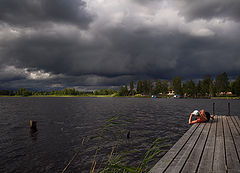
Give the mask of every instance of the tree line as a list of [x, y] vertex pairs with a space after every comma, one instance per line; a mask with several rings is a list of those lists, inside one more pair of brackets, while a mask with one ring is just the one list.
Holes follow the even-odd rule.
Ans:
[[25, 88], [21, 88], [16, 91], [10, 90], [0, 90], [0, 95], [17, 96], [40, 96], [55, 95], [59, 96], [63, 95], [67, 95], [78, 96], [83, 95], [92, 94], [92, 92], [82, 92], [77, 90], [73, 88], [60, 90], [44, 91], [32, 91], [28, 90]]
[[141, 81], [141, 80], [137, 81], [135, 90], [134, 86], [134, 82], [130, 82], [130, 85], [122, 85], [118, 93], [121, 96], [129, 96], [138, 94], [145, 95], [149, 95], [166, 96], [170, 91], [174, 91], [175, 94], [182, 96], [195, 98], [200, 97], [209, 97], [220, 96], [225, 95], [240, 96], [240, 75], [234, 80], [230, 82], [228, 76], [226, 72], [218, 75], [213, 79], [210, 75], [206, 75], [202, 80], [199, 80], [196, 84], [192, 79], [182, 82], [182, 78], [179, 76], [175, 77], [170, 81], [166, 80], [162, 80], [158, 79], [155, 83], [151, 80], [145, 80]]
[[175, 92], [173, 93], [182, 96], [195, 98], [202, 97], [211, 97], [223, 95], [227, 95], [229, 94], [235, 96], [240, 96], [240, 74], [236, 79], [229, 82], [228, 74], [225, 71], [224, 73], [217, 75], [214, 80], [210, 75], [206, 75], [202, 80], [199, 80], [196, 84], [192, 79], [183, 82], [181, 76], [174, 77], [171, 81], [158, 79], [157, 81], [149, 80], [138, 80], [135, 84], [133, 80], [127, 85], [122, 85], [119, 90], [108, 89], [104, 89], [96, 90], [92, 92], [82, 92], [77, 90], [73, 88], [60, 90], [44, 91], [30, 91], [25, 88], [21, 88], [16, 91], [10, 90], [0, 90], [0, 95], [15, 96], [25, 96], [56, 95], [70, 95], [74, 96], [95, 95], [103, 95], [126, 96], [137, 96], [135, 95], [148, 96], [154, 95], [161, 96], [167, 96], [170, 90]]

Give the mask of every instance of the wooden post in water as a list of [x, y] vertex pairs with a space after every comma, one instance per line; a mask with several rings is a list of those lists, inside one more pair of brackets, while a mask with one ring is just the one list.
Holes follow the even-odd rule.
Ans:
[[228, 101], [228, 116], [230, 116], [230, 103]]
[[215, 103], [213, 103], [213, 113], [211, 114], [215, 115]]
[[30, 121], [30, 129], [36, 131], [37, 131], [37, 121], [31, 120]]

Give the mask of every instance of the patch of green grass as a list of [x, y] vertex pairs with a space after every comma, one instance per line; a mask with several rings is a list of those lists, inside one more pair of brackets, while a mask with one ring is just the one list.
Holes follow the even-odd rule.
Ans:
[[232, 96], [221, 96], [217, 97], [211, 97], [211, 99], [240, 99], [240, 97]]

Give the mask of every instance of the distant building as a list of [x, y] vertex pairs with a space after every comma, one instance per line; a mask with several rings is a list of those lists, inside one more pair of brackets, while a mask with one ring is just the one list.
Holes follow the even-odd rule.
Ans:
[[167, 95], [170, 96], [174, 96], [175, 94], [174, 90], [170, 90], [172, 89], [169, 90]]
[[220, 92], [219, 95], [222, 96], [231, 96], [232, 94], [232, 92]]
[[226, 92], [226, 95], [232, 95], [232, 92]]

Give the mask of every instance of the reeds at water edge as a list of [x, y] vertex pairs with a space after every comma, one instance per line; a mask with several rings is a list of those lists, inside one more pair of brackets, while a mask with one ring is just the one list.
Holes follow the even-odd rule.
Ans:
[[[132, 166], [128, 165], [127, 160], [129, 156], [135, 153], [140, 152], [134, 148], [130, 147], [122, 149], [120, 149], [121, 145], [124, 141], [128, 140], [130, 133], [128, 127], [135, 119], [128, 117], [130, 116], [125, 116], [117, 114], [105, 121], [104, 126], [100, 129], [98, 129], [96, 134], [92, 136], [87, 137], [82, 140], [81, 146], [75, 153], [72, 158], [65, 167], [61, 173], [65, 173], [73, 161], [80, 152], [85, 144], [86, 143], [93, 140], [95, 141], [97, 148], [93, 156], [93, 159], [90, 170], [90, 173], [127, 173], [125, 172], [134, 173], [144, 173], [150, 171], [149, 163], [155, 159], [162, 151], [167, 151], [163, 148], [169, 146], [169, 144], [161, 144], [167, 142], [167, 138], [161, 139], [162, 138], [157, 139], [147, 148], [145, 153], [139, 161], [136, 161], [136, 164]], [[103, 144], [106, 136], [111, 136], [113, 139], [112, 145], [108, 146], [109, 154], [105, 154], [104, 158], [100, 153], [104, 148]]]

